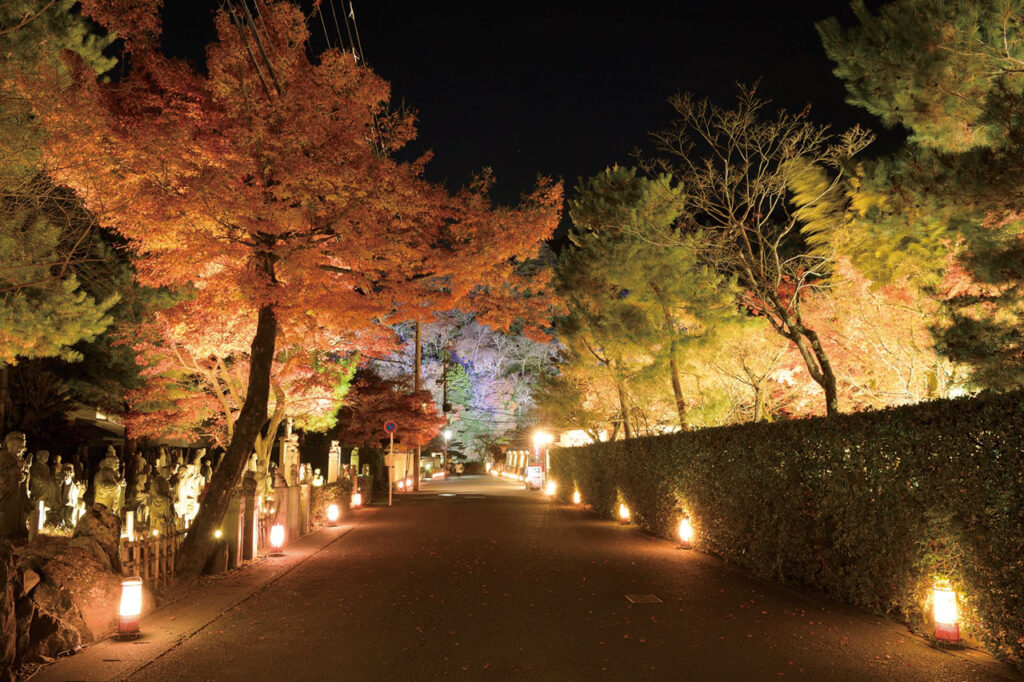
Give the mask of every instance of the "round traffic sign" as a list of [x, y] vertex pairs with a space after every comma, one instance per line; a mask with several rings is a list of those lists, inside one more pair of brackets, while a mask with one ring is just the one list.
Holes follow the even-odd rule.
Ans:
[[397, 428], [397, 424], [393, 421], [389, 421], [385, 423], [384, 428], [385, 432], [389, 433], [394, 433]]

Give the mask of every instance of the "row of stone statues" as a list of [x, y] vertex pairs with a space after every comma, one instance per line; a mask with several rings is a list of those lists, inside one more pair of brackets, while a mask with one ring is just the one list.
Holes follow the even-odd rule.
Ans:
[[[148, 458], [138, 452], [125, 463], [119, 458], [113, 446], [109, 446], [92, 479], [91, 504], [101, 504], [116, 515], [125, 518], [127, 512], [133, 512], [135, 529], [154, 529], [187, 528], [198, 512], [200, 500], [212, 477], [215, 468], [205, 449], [193, 450], [188, 457], [180, 450], [169, 451], [162, 447]], [[77, 454], [66, 463], [44, 450], [29, 455], [25, 435], [19, 432], [11, 432], [0, 445], [0, 537], [25, 537], [30, 514], [42, 508], [45, 525], [73, 528], [86, 509], [85, 500], [89, 489], [83, 464]], [[316, 486], [325, 484], [320, 469], [313, 470], [308, 463], [299, 463], [297, 438], [290, 432], [281, 442], [281, 467], [271, 466], [268, 472], [254, 455], [247, 468], [251, 477], [260, 487], [259, 496], [264, 499], [273, 498], [273, 488], [306, 483]]]

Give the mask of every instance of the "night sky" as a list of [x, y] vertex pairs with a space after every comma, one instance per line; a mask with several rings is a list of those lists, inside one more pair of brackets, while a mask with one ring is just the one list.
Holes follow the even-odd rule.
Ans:
[[[674, 3], [592, 2], [581, 12], [578, 3], [542, 2], [431, 1], [410, 4], [353, 0], [366, 59], [393, 87], [394, 100], [404, 100], [419, 112], [419, 136], [414, 151], [434, 150], [427, 176], [457, 188], [483, 166], [493, 167], [498, 182], [495, 197], [508, 203], [530, 188], [538, 172], [564, 179], [570, 191], [579, 177], [593, 174], [614, 163], [630, 164], [632, 149], [649, 145], [648, 132], [666, 126], [673, 116], [665, 98], [683, 89], [730, 105], [736, 81], [748, 83], [761, 78], [761, 94], [792, 110], [811, 104], [814, 119], [840, 128], [859, 123], [878, 128], [878, 123], [863, 111], [845, 104], [843, 85], [833, 76], [813, 23], [831, 15], [853, 23], [847, 0], [786, 0], [780, 3], [682, 0]], [[213, 36], [210, 0], [167, 0], [165, 46], [170, 53], [201, 61], [203, 45]], [[896, 136], [890, 133], [870, 151], [884, 151]]]

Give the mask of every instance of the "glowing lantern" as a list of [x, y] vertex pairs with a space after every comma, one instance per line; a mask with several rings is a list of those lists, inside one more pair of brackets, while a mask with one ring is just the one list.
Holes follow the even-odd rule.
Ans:
[[625, 503], [620, 503], [618, 512], [619, 514], [620, 522], [624, 524], [628, 524], [630, 519], [630, 511]]
[[956, 593], [946, 581], [935, 582], [933, 593], [935, 629], [935, 637], [939, 640], [949, 642], [960, 642], [959, 627], [959, 620]]
[[159, 535], [159, 529], [153, 529], [152, 532], [152, 536], [154, 537], [158, 537]]
[[405, 482], [404, 480], [397, 482], [397, 489], [401, 491], [405, 489]]
[[127, 636], [138, 635], [140, 628], [140, 618], [142, 607], [142, 578], [134, 577], [123, 580], [119, 610], [118, 635]]
[[337, 522], [340, 515], [339, 508], [337, 504], [330, 504], [327, 509], [326, 515], [328, 520], [332, 524]]
[[285, 538], [285, 527], [281, 524], [276, 524], [272, 526], [270, 533], [270, 543], [272, 550], [271, 554], [275, 556], [281, 556], [281, 549], [283, 546]]
[[581, 504], [581, 493], [577, 490], [573, 492], [572, 500], [574, 505], [578, 505]]
[[362, 497], [361, 493], [357, 492], [352, 495], [351, 502], [351, 506], [354, 508], [361, 507], [362, 503]]
[[683, 517], [680, 522], [678, 531], [681, 545], [681, 548], [688, 549], [693, 547], [694, 533], [692, 523], [689, 517]]
[[545, 491], [546, 495], [550, 497], [555, 495], [557, 489], [557, 485], [555, 481], [549, 481], [546, 485]]
[[221, 538], [223, 534], [221, 529], [216, 529], [214, 533], [214, 537], [217, 539]]

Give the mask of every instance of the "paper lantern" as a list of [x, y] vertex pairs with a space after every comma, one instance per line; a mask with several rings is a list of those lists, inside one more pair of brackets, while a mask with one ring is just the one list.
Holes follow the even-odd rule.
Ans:
[[959, 618], [956, 593], [948, 583], [944, 581], [934, 583], [933, 596], [935, 631], [936, 639], [947, 642], [960, 642], [959, 627]]
[[339, 508], [337, 504], [330, 504], [327, 508], [326, 516], [329, 522], [333, 524], [337, 522], [340, 516]]
[[578, 505], [581, 504], [581, 494], [577, 489], [573, 494], [572, 500], [574, 505]]
[[352, 495], [351, 502], [351, 507], [356, 508], [361, 507], [362, 503], [362, 497], [361, 493], [357, 492]]
[[692, 548], [694, 539], [694, 532], [692, 523], [689, 517], [683, 517], [680, 521], [678, 532], [680, 540], [680, 546], [685, 549], [689, 549]]
[[546, 484], [545, 491], [546, 495], [550, 497], [555, 495], [557, 489], [557, 485], [555, 481], [550, 481]]
[[630, 519], [630, 511], [625, 503], [620, 503], [618, 512], [621, 524], [628, 524]]
[[121, 596], [119, 608], [118, 635], [129, 636], [138, 634], [140, 629], [140, 619], [142, 607], [142, 579], [137, 577], [123, 579], [121, 587]]
[[270, 533], [270, 543], [272, 550], [271, 554], [275, 556], [281, 556], [281, 549], [283, 546], [285, 538], [285, 527], [281, 524], [276, 524], [272, 526]]

